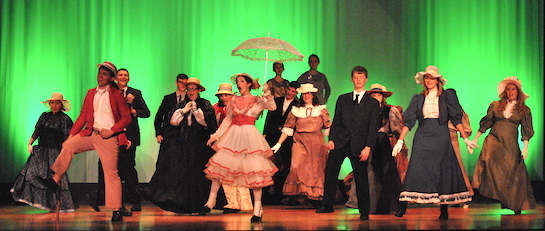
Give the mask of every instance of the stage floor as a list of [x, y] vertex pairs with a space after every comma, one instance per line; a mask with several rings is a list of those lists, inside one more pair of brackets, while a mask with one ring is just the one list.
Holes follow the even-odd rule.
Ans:
[[336, 213], [318, 214], [314, 210], [303, 206], [278, 206], [268, 205], [264, 206], [263, 222], [254, 224], [249, 221], [252, 215], [252, 211], [245, 211], [234, 214], [222, 214], [222, 210], [214, 210], [206, 216], [180, 214], [164, 211], [148, 202], [143, 202], [142, 212], [135, 212], [133, 216], [127, 217], [121, 222], [110, 222], [111, 210], [102, 208], [102, 212], [96, 212], [90, 207], [84, 204], [73, 213], [60, 213], [60, 220], [56, 220], [56, 214], [24, 205], [9, 205], [0, 207], [0, 230], [34, 230], [38, 229], [55, 230], [147, 230], [294, 230], [352, 230], [356, 229], [371, 230], [484, 230], [488, 229], [493, 230], [509, 229], [520, 230], [544, 230], [545, 208], [544, 204], [539, 204], [537, 209], [524, 211], [522, 215], [514, 215], [511, 210], [501, 209], [499, 203], [470, 203], [468, 208], [458, 207], [449, 208], [449, 220], [438, 221], [439, 207], [434, 205], [422, 205], [410, 204], [404, 217], [400, 218], [395, 217], [392, 213], [388, 215], [370, 215], [370, 219], [366, 221], [361, 221], [357, 210], [338, 205], [334, 208]]

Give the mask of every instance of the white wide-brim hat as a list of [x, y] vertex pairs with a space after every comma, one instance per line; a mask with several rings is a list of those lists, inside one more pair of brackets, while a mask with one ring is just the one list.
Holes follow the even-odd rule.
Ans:
[[230, 95], [235, 94], [232, 91], [232, 85], [228, 83], [221, 83], [219, 87], [218, 92], [215, 93], [215, 95], [225, 94], [229, 94]]
[[259, 83], [259, 78], [255, 78], [255, 80], [253, 77], [246, 73], [239, 73], [231, 76], [231, 82], [235, 84], [237, 83], [236, 81], [237, 77], [241, 76], [245, 76], [250, 78], [252, 80], [252, 84], [251, 89], [257, 89], [261, 87], [261, 85]]
[[380, 84], [376, 83], [370, 86], [370, 90], [366, 91], [371, 94], [372, 93], [380, 93], [385, 97], [389, 97], [394, 93], [390, 91], [387, 91], [386, 87]]
[[300, 93], [316, 92], [318, 91], [317, 87], [316, 89], [312, 83], [307, 83], [305, 84], [301, 84], [301, 85], [298, 89], [297, 87], [297, 92]]
[[501, 97], [501, 94], [504, 93], [505, 89], [508, 84], [513, 84], [517, 86], [520, 90], [521, 92], [521, 96], [520, 94], [519, 98], [524, 101], [529, 97], [529, 95], [523, 92], [521, 83], [516, 76], [509, 76], [511, 77], [507, 77], [498, 84], [498, 97]]
[[439, 70], [436, 66], [432, 65], [430, 65], [426, 67], [425, 71], [421, 72], [417, 72], [415, 76], [414, 76], [416, 83], [421, 85], [425, 83], [424, 82], [423, 80], [425, 75], [428, 74], [432, 76], [433, 77], [438, 78], [439, 81], [444, 85], [446, 85], [447, 81], [440, 73], [439, 75]]
[[52, 100], [59, 100], [63, 105], [63, 111], [69, 111], [71, 107], [71, 104], [69, 100], [67, 100], [63, 99], [63, 94], [56, 92], [54, 93], [53, 93], [51, 98], [44, 101], [45, 102], [40, 102], [43, 104], [49, 109], [51, 109], [49, 103]]

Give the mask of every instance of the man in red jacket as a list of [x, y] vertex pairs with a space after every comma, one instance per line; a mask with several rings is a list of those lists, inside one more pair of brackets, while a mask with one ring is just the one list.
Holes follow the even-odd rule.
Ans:
[[56, 161], [51, 168], [53, 172], [52, 178], [37, 179], [49, 189], [56, 191], [58, 187], [58, 183], [67, 170], [71, 163], [74, 155], [85, 151], [96, 150], [103, 165], [105, 179], [106, 201], [106, 206], [113, 209], [112, 221], [122, 221], [123, 219], [120, 210], [122, 206], [122, 188], [117, 166], [118, 152], [118, 145], [128, 145], [126, 135], [124, 132], [125, 127], [131, 122], [131, 113], [121, 90], [119, 90], [114, 82], [117, 70], [114, 64], [106, 60], [104, 63], [98, 64], [97, 87], [89, 90], [85, 98], [81, 112], [74, 125], [67, 140], [63, 143], [63, 147]]

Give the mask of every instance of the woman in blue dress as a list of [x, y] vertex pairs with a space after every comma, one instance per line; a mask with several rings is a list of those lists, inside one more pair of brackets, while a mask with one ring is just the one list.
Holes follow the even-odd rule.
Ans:
[[424, 72], [418, 72], [415, 77], [416, 83], [423, 85], [423, 91], [419, 94], [414, 95], [404, 115], [405, 124], [401, 132], [400, 137], [393, 149], [392, 155], [397, 155], [402, 148], [406, 134], [418, 120], [419, 124], [414, 137], [411, 156], [402, 191], [399, 198], [400, 204], [395, 216], [402, 217], [406, 210], [408, 202], [417, 203], [434, 203], [441, 205], [441, 212], [439, 219], [444, 220], [448, 219], [448, 205], [471, 201], [472, 197], [467, 188], [452, 145], [448, 125], [450, 120], [458, 129], [470, 151], [477, 147], [476, 143], [468, 139], [468, 135], [464, 131], [461, 123], [462, 115], [456, 92], [452, 89], [442, 89], [447, 81], [439, 72], [438, 68], [434, 66], [428, 66]]

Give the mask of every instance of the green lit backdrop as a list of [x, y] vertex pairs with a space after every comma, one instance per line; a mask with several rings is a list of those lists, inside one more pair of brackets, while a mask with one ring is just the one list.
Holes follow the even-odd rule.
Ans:
[[[143, 141], [137, 152], [137, 168], [141, 182], [148, 182], [154, 172], [158, 146], [154, 136], [153, 117], [164, 95], [175, 91], [175, 76], [181, 72], [199, 78], [207, 89], [201, 96], [216, 103], [215, 93], [219, 84], [228, 81], [232, 74], [243, 72], [263, 79], [265, 63], [230, 56], [231, 50], [247, 39], [269, 35], [289, 42], [305, 55], [305, 61], [285, 63], [284, 77], [292, 81], [308, 69], [307, 58], [310, 54], [316, 54], [322, 59], [318, 70], [326, 74], [332, 87], [332, 94], [327, 106], [332, 113], [337, 96], [352, 90], [350, 71], [355, 65], [364, 65], [369, 71], [369, 84], [379, 82], [395, 93], [387, 102], [406, 108], [412, 95], [421, 91], [421, 86], [414, 84], [413, 75], [430, 64], [437, 65], [449, 82], [446, 87], [456, 89], [462, 105], [471, 118], [473, 131], [478, 130], [478, 122], [485, 114], [490, 102], [497, 99], [496, 85], [505, 77], [515, 75], [522, 81], [524, 91], [531, 96], [527, 102], [533, 113], [535, 136], [530, 141], [530, 153], [526, 163], [532, 180], [543, 181], [543, 1], [479, 1], [369, 0], [347, 1], [286, 0], [268, 1], [243, 0], [227, 1], [214, 0], [112, 1], [89, 0], [73, 1], [55, 0], [43, 1], [1, 0], [0, 69], [0, 137], [0, 182], [12, 182], [27, 159], [26, 145], [40, 114], [47, 109], [39, 103], [58, 91], [72, 102], [72, 110], [68, 113], [74, 121], [80, 111], [86, 90], [96, 86], [96, 64], [108, 60], [131, 71], [130, 86], [140, 89], [152, 113], [151, 118], [140, 120]], [[96, 182], [97, 153], [76, 156], [69, 172], [72, 182]], [[471, 178], [479, 151], [471, 156], [462, 148], [463, 161]], [[273, 77], [272, 64], [268, 63], [267, 78]], [[341, 178], [350, 170], [349, 164], [344, 166]], [[262, 129], [264, 119], [259, 119], [257, 126]], [[412, 133], [406, 142], [411, 145]]]

